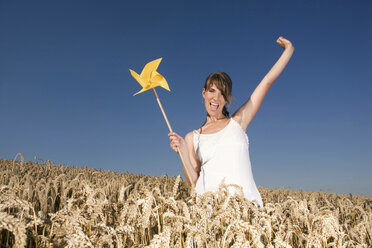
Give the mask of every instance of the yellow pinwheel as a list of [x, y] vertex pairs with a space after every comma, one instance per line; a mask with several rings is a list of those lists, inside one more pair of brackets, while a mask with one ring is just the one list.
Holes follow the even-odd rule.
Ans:
[[[160, 86], [164, 88], [169, 91], [170, 91], [168, 84], [164, 77], [156, 71], [162, 59], [163, 58], [159, 58], [150, 62], [146, 64], [140, 75], [133, 71], [129, 69], [131, 74], [138, 82], [143, 88], [138, 92], [133, 95], [136, 95], [152, 88], [155, 96], [164, 118], [168, 126], [170, 132], [174, 132], [173, 131], [166, 115], [159, 98], [156, 92], [155, 87]], [[178, 149], [179, 155], [184, 168], [186, 168], [185, 171], [188, 178], [190, 178], [190, 174], [185, 164], [184, 159]], [[192, 181], [192, 187], [195, 187], [195, 185]]]
[[136, 95], [150, 89], [160, 86], [164, 88], [169, 91], [170, 91], [169, 87], [165, 78], [160, 74], [156, 71], [162, 59], [163, 58], [159, 58], [159, 59], [154, 60], [146, 64], [142, 71], [140, 75], [139, 75], [134, 71], [129, 69], [131, 74], [138, 82], [143, 88], [138, 92], [133, 95]]

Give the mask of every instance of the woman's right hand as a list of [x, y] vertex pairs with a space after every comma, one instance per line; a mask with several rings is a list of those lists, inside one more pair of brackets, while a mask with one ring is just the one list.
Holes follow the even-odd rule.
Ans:
[[180, 136], [176, 133], [175, 132], [171, 132], [168, 134], [170, 141], [170, 146], [174, 151], [178, 153], [179, 150], [187, 149], [186, 142], [184, 138]]
[[277, 39], [276, 43], [277, 42], [282, 48], [286, 49], [290, 49], [290, 48], [294, 49], [294, 48], [292, 44], [289, 40], [286, 39], [281, 36]]

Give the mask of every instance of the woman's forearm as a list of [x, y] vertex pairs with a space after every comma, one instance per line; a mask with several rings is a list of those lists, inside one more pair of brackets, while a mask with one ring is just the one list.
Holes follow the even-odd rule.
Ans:
[[168, 135], [170, 139], [170, 145], [173, 150], [179, 154], [182, 161], [185, 176], [188, 183], [192, 186], [194, 186], [198, 178], [198, 171], [197, 171], [200, 166], [198, 166], [198, 161], [196, 161], [190, 155], [193, 151], [193, 144], [192, 140], [193, 138], [193, 134], [191, 131], [190, 133], [186, 135], [186, 140], [177, 134], [178, 133], [171, 132]]
[[264, 78], [267, 84], [268, 83], [272, 84], [278, 77], [282, 72], [288, 63], [294, 51], [294, 47], [292, 45], [284, 50], [281, 56], [278, 60], [266, 75]]

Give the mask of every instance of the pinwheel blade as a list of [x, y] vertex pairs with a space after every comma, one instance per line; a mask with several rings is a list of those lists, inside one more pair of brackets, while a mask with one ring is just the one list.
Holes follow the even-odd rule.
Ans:
[[140, 76], [145, 80], [150, 80], [151, 78], [152, 73], [157, 70], [158, 67], [162, 59], [163, 58], [159, 58], [159, 59], [154, 60], [146, 64], [142, 71]]
[[129, 70], [131, 74], [142, 87], [145, 87], [148, 83], [139, 76], [141, 75], [139, 75], [134, 71], [130, 69]]
[[142, 71], [140, 75], [139, 75], [134, 71], [129, 69], [131, 74], [143, 88], [138, 92], [134, 94], [134, 96], [138, 94], [158, 86], [160, 86], [169, 91], [170, 91], [168, 84], [166, 80], [161, 74], [156, 71], [162, 59], [163, 58], [159, 58], [159, 59], [154, 60], [146, 64]]

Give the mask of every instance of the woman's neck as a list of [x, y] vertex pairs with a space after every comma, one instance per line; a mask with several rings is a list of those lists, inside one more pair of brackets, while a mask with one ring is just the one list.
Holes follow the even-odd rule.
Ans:
[[224, 115], [220, 115], [222, 116], [214, 116], [210, 117], [212, 116], [207, 116], [206, 124], [207, 123], [212, 123], [217, 122], [221, 120], [223, 120], [229, 118]]

